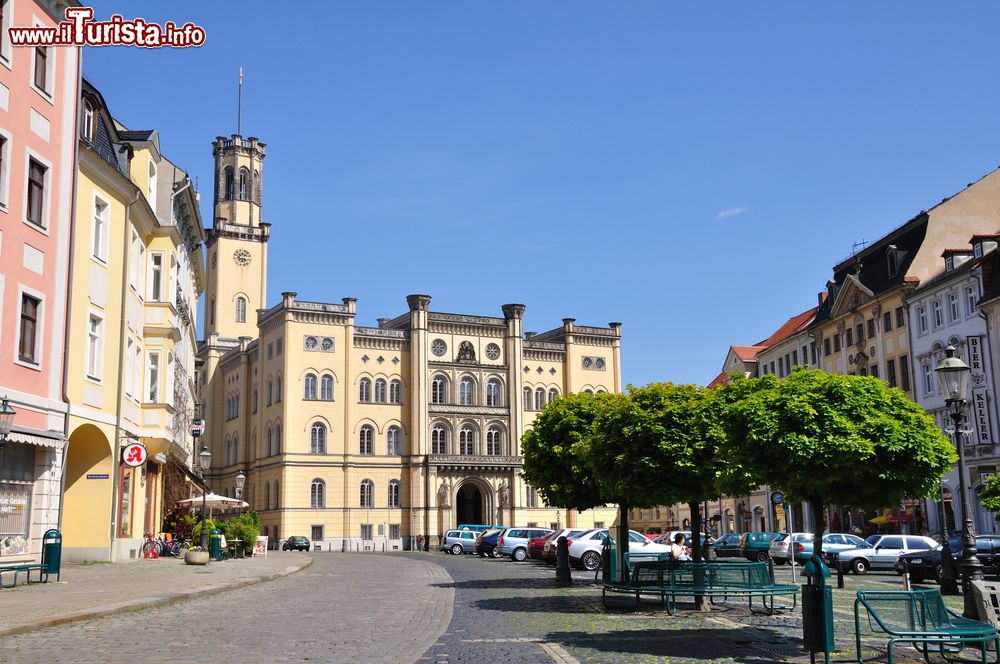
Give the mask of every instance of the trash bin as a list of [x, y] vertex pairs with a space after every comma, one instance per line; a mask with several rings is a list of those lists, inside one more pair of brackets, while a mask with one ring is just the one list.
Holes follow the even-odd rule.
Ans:
[[825, 582], [830, 576], [830, 571], [819, 556], [814, 554], [804, 566], [804, 572], [807, 577], [807, 583], [802, 585], [803, 648], [810, 653], [810, 659], [814, 662], [816, 653], [824, 653], [824, 662], [829, 662], [829, 653], [835, 650], [832, 603], [832, 588]]
[[61, 534], [58, 530], [50, 529], [44, 533], [42, 540], [42, 554], [41, 563], [46, 565], [46, 571], [47, 575], [55, 574], [58, 582], [60, 576], [61, 556]]
[[223, 553], [221, 543], [223, 533], [220, 529], [214, 528], [210, 533], [209, 549], [210, 559], [212, 560], [219, 561], [223, 560]]

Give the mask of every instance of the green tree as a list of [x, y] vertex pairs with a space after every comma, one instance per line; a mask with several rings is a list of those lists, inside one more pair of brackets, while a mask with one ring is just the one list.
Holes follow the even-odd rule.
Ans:
[[[987, 476], [985, 488], [980, 494], [980, 502], [985, 509], [992, 512], [1000, 511], [1000, 475]], [[996, 519], [1000, 522], [1000, 514]]]
[[895, 504], [903, 497], [925, 497], [937, 490], [940, 480], [957, 458], [951, 445], [931, 417], [900, 390], [889, 387], [877, 378], [831, 374], [817, 370], [796, 370], [782, 381], [771, 375], [748, 381], [737, 381], [739, 398], [729, 398], [724, 417], [727, 433], [724, 457], [750, 472], [756, 479], [783, 491], [790, 500], [808, 502], [813, 515], [814, 553], [821, 555], [825, 504]]
[[591, 433], [594, 420], [609, 395], [592, 395], [580, 393], [569, 395], [550, 404], [537, 416], [531, 428], [522, 438], [523, 469], [521, 476], [540, 492], [548, 505], [569, 509], [584, 510], [605, 504], [597, 482], [582, 456], [581, 444]]

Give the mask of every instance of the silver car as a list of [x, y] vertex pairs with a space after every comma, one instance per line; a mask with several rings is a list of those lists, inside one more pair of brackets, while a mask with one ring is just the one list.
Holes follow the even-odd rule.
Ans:
[[474, 553], [475, 549], [477, 533], [475, 531], [466, 529], [467, 530], [451, 530], [447, 531], [440, 550], [445, 551], [449, 551], [455, 555], [459, 555], [463, 553]]
[[529, 540], [547, 535], [553, 531], [551, 529], [531, 527], [523, 528], [506, 528], [501, 532], [497, 542], [499, 554], [509, 556], [516, 561], [524, 561], [528, 556], [528, 548]]
[[[900, 554], [934, 549], [939, 544], [934, 540], [928, 537], [909, 535], [878, 534], [869, 536], [866, 540], [866, 546], [839, 552], [839, 563], [844, 571], [849, 571], [862, 576], [870, 569], [894, 570], [896, 562]], [[832, 555], [826, 561], [832, 564]]]

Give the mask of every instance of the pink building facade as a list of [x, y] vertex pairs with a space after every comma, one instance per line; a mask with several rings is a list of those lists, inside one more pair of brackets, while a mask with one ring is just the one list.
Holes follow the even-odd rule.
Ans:
[[62, 47], [15, 47], [9, 42], [8, 26], [53, 26], [64, 17], [65, 1], [1, 0], [2, 26], [0, 33], [0, 398], [6, 396], [16, 412], [11, 433], [0, 455], [0, 563], [38, 557], [43, 531], [58, 527], [67, 415], [63, 375], [70, 247], [76, 165], [76, 134], [81, 49]]

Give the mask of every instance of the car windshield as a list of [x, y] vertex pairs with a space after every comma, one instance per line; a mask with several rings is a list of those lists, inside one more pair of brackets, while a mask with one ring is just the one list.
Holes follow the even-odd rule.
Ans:
[[788, 534], [782, 533], [777, 535], [776, 535], [772, 541], [775, 542], [780, 542], [784, 541], [788, 538]]

